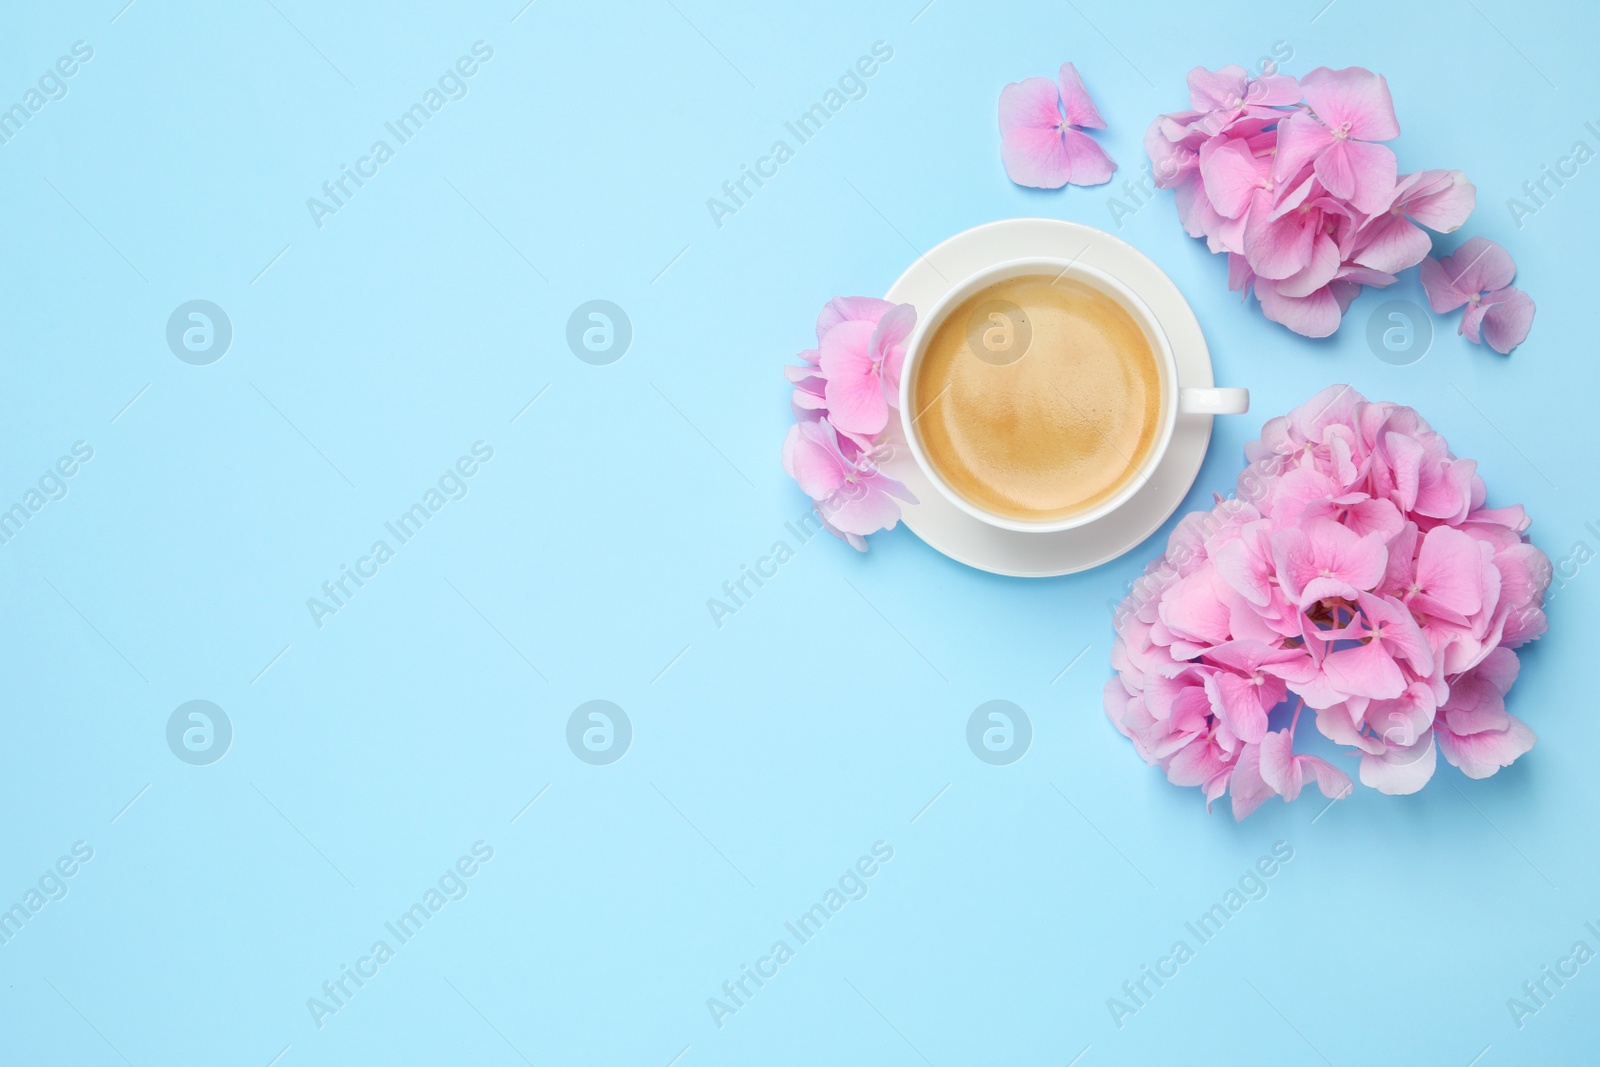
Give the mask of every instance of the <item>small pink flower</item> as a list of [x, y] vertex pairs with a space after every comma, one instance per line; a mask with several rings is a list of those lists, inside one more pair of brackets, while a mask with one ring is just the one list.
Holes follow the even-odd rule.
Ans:
[[867, 438], [885, 430], [891, 408], [897, 407], [906, 342], [915, 323], [915, 309], [907, 303], [889, 309], [876, 321], [848, 319], [832, 327], [820, 340], [818, 366], [825, 383], [824, 396], [831, 421], [840, 431]]
[[1069, 183], [1087, 187], [1108, 182], [1117, 167], [1104, 150], [1081, 129], [1105, 129], [1105, 122], [1091, 100], [1073, 64], [1065, 62], [1060, 69], [1057, 84], [1039, 76], [1005, 86], [999, 101], [999, 124], [1002, 136], [1001, 155], [1009, 178], [1018, 185], [1054, 189]]
[[1299, 79], [1310, 111], [1292, 114], [1280, 123], [1274, 175], [1283, 182], [1292, 179], [1308, 164], [1313, 164], [1314, 175], [1331, 196], [1349, 201], [1360, 211], [1373, 215], [1388, 206], [1396, 184], [1397, 168], [1395, 153], [1377, 142], [1392, 140], [1400, 133], [1386, 79], [1363, 68], [1353, 67], [1335, 71], [1323, 66]]
[[1422, 282], [1432, 308], [1436, 313], [1445, 313], [1466, 305], [1459, 331], [1475, 344], [1486, 340], [1497, 353], [1508, 354], [1528, 337], [1535, 311], [1535, 304], [1527, 294], [1510, 285], [1515, 273], [1515, 266], [1510, 256], [1501, 246], [1485, 238], [1471, 238], [1449, 257], [1423, 260], [1421, 274]]
[[815, 324], [819, 347], [800, 353], [801, 365], [786, 366], [785, 375], [794, 386], [790, 403], [796, 420], [783, 445], [783, 466], [813, 500], [824, 528], [864, 552], [867, 534], [894, 527], [901, 515], [898, 500], [917, 502], [903, 484], [883, 473], [881, 466], [892, 453], [890, 413], [897, 403], [905, 343], [915, 323], [915, 308], [872, 298], [843, 296], [827, 303]]

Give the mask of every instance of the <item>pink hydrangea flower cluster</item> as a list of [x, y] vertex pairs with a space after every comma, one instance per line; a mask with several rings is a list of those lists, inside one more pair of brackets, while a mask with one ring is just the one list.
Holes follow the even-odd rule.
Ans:
[[1191, 109], [1157, 116], [1144, 138], [1156, 186], [1174, 189], [1179, 216], [1189, 236], [1205, 238], [1212, 253], [1227, 253], [1230, 290], [1255, 294], [1266, 317], [1310, 338], [1331, 335], [1363, 285], [1386, 287], [1429, 254], [1432, 241], [1422, 227], [1445, 233], [1459, 228], [1475, 206], [1475, 188], [1459, 170], [1427, 170], [1399, 176], [1394, 152], [1384, 144], [1401, 132], [1385, 78], [1362, 68], [1317, 69], [1300, 78], [1274, 73], [1252, 78], [1237, 64], [1213, 72], [1198, 67], [1188, 74]]
[[[1553, 572], [1548, 557], [1522, 536], [1530, 523], [1521, 506], [1490, 508], [1474, 461], [1459, 459], [1412, 407], [1368, 402], [1348, 386], [1332, 386], [1289, 415], [1266, 422], [1260, 440], [1249, 443], [1236, 495], [1184, 518], [1116, 612], [1112, 678], [1104, 688], [1106, 714], [1148, 763], [1160, 766], [1173, 784], [1201, 787], [1208, 805], [1226, 792], [1240, 821], [1275, 794], [1292, 801], [1310, 780], [1330, 799], [1349, 795], [1349, 775], [1320, 758], [1293, 753], [1302, 710], [1311, 708], [1318, 731], [1359, 758], [1359, 779], [1386, 794], [1412, 794], [1433, 776], [1438, 752], [1471, 778], [1487, 777], [1532, 748], [1536, 735], [1504, 705], [1520, 664], [1514, 649], [1545, 632], [1543, 598]], [[1274, 730], [1272, 718], [1279, 706], [1286, 723]]]
[[785, 440], [782, 455], [784, 468], [814, 502], [823, 526], [864, 553], [868, 534], [895, 527], [901, 514], [897, 500], [917, 503], [907, 488], [880, 469], [891, 453], [892, 412], [897, 408], [905, 346], [917, 319], [914, 306], [865, 297], [839, 297], [827, 303], [816, 321], [817, 348], [799, 353], [803, 364], [784, 368], [794, 387], [790, 403], [796, 419]]

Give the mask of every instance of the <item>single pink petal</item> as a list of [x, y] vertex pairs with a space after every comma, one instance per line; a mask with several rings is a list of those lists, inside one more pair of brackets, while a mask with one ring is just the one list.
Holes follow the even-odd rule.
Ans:
[[1259, 742], [1267, 732], [1268, 720], [1267, 710], [1262, 706], [1260, 688], [1247, 679], [1231, 672], [1219, 672], [1207, 677], [1204, 690], [1210, 695], [1212, 709], [1228, 728], [1241, 740], [1247, 742]]
[[1060, 131], [1067, 160], [1067, 181], [1076, 186], [1095, 186], [1109, 181], [1117, 167], [1100, 145], [1086, 134], [1071, 128]]
[[1393, 151], [1383, 145], [1337, 138], [1332, 147], [1318, 157], [1315, 166], [1315, 174], [1332, 196], [1347, 200], [1360, 211], [1369, 215], [1383, 210], [1392, 200], [1397, 176], [1397, 161]]
[[1187, 78], [1191, 101], [1191, 107], [1200, 112], [1234, 109], [1242, 103], [1247, 90], [1247, 73], [1243, 67], [1236, 64], [1230, 64], [1215, 72], [1197, 66], [1190, 71]]
[[1331, 285], [1302, 298], [1287, 297], [1278, 292], [1273, 282], [1263, 280], [1256, 283], [1255, 292], [1261, 304], [1263, 314], [1270, 320], [1278, 323], [1303, 336], [1314, 338], [1328, 337], [1337, 330], [1347, 303], [1342, 305]]
[[832, 429], [823, 423], [798, 423], [790, 427], [783, 446], [783, 464], [787, 473], [796, 480], [803, 492], [814, 500], [825, 499], [843, 484], [845, 477], [843, 457], [838, 454], [836, 440], [830, 445]]
[[1482, 605], [1483, 587], [1478, 542], [1456, 529], [1443, 525], [1430, 531], [1423, 539], [1417, 558], [1414, 586], [1425, 608], [1429, 605], [1439, 605], [1461, 616], [1477, 614]]
[[1061, 130], [1044, 130], [1018, 127], [1004, 133], [1001, 148], [1002, 159], [1008, 178], [1016, 184], [1034, 188], [1055, 189], [1067, 184], [1070, 172], [1067, 150]]
[[1488, 305], [1474, 299], [1466, 307], [1461, 322], [1458, 327], [1458, 333], [1466, 337], [1472, 344], [1482, 344], [1481, 331], [1482, 322], [1488, 311]]
[[1245, 254], [1252, 269], [1263, 279], [1274, 280], [1290, 277], [1307, 267], [1312, 259], [1316, 235], [1315, 220], [1297, 211], [1267, 222], [1245, 237]]
[[1303, 91], [1297, 79], [1288, 74], [1268, 74], [1250, 80], [1245, 95], [1250, 104], [1262, 107], [1277, 107], [1296, 104], [1302, 99]]
[[1066, 150], [1061, 135], [1064, 120], [1060, 112], [1059, 88], [1049, 78], [1035, 77], [1006, 85], [1002, 91], [999, 103], [999, 125], [1002, 136], [1002, 158], [1009, 178], [1017, 184], [1040, 188], [1058, 188], [1066, 183], [1068, 174]]
[[1199, 739], [1191, 742], [1173, 756], [1167, 767], [1167, 777], [1173, 784], [1183, 786], [1200, 786], [1219, 773], [1228, 768], [1221, 758], [1221, 752], [1213, 742], [1205, 739]]
[[1503, 355], [1508, 354], [1525, 340], [1530, 331], [1535, 312], [1535, 302], [1524, 292], [1514, 287], [1509, 286], [1486, 296], [1484, 302], [1490, 305], [1483, 319], [1483, 336], [1493, 350]]
[[[819, 342], [828, 331], [844, 321], [863, 321], [876, 322], [895, 305], [885, 300], [868, 297], [838, 297], [828, 302], [819, 315], [816, 324], [816, 332]], [[811, 363], [817, 363], [817, 353], [813, 350], [800, 355]]]
[[1267, 733], [1260, 741], [1259, 760], [1259, 773], [1264, 782], [1284, 798], [1285, 802], [1291, 802], [1298, 797], [1303, 781], [1302, 768], [1292, 754], [1292, 735], [1288, 729]]
[[829, 331], [819, 345], [819, 367], [827, 380], [825, 396], [832, 421], [842, 432], [869, 435], [880, 433], [887, 424], [889, 408], [880, 368], [870, 348], [877, 327], [874, 323], [856, 320], [843, 323]]
[[1325, 797], [1331, 800], [1345, 799], [1353, 790], [1353, 784], [1348, 774], [1317, 757], [1308, 755], [1297, 757], [1304, 771], [1309, 771], [1314, 777], [1319, 789]]
[[1386, 141], [1398, 137], [1400, 130], [1389, 89], [1383, 76], [1359, 67], [1351, 67], [1336, 71], [1322, 66], [1299, 78], [1306, 100], [1319, 119], [1337, 133], [1366, 141]]
[[1338, 692], [1346, 696], [1359, 696], [1374, 699], [1393, 699], [1406, 690], [1406, 680], [1394, 658], [1379, 642], [1373, 641], [1353, 648], [1337, 650], [1329, 653], [1323, 661], [1324, 673], [1327, 682]]
[[1280, 122], [1277, 131], [1277, 143], [1274, 164], [1274, 177], [1281, 186], [1299, 174], [1302, 169], [1331, 147], [1335, 139], [1331, 131], [1315, 118], [1304, 112], [1294, 112]]
[[1068, 122], [1075, 127], [1099, 129], [1105, 128], [1105, 122], [1089, 95], [1074, 65], [1070, 62], [1062, 64], [1058, 76], [1061, 102]]
[[1418, 180], [1404, 204], [1404, 213], [1422, 225], [1441, 233], [1453, 232], [1463, 224], [1476, 205], [1476, 188], [1460, 170], [1430, 170], [1414, 175]]
[[1410, 745], [1388, 745], [1381, 754], [1362, 754], [1359, 777], [1363, 783], [1388, 795], [1409, 795], [1421, 789], [1433, 775], [1437, 762], [1434, 731], [1430, 731]]
[[1200, 152], [1200, 168], [1207, 195], [1219, 214], [1231, 219], [1240, 217], [1250, 205], [1252, 195], [1267, 184], [1271, 161], [1270, 157], [1257, 159], [1242, 139], [1216, 139], [1205, 143]]
[[1233, 814], [1237, 822], [1241, 821], [1274, 795], [1275, 790], [1263, 780], [1260, 771], [1260, 754], [1258, 744], [1245, 744], [1236, 760], [1229, 784]]
[[915, 326], [917, 315], [913, 305], [907, 303], [892, 306], [879, 321], [869, 342], [869, 350], [880, 363], [886, 401], [892, 407], [898, 407], [901, 369], [904, 361], [906, 343]]
[[1325, 233], [1315, 233], [1310, 260], [1302, 270], [1287, 278], [1279, 280], [1275, 287], [1279, 295], [1292, 298], [1305, 298], [1321, 289], [1334, 279], [1339, 272], [1341, 264], [1338, 244]]
[[[1451, 255], [1438, 261], [1444, 278], [1448, 279], [1451, 289], [1469, 299], [1474, 294], [1490, 292], [1508, 286], [1515, 275], [1515, 265], [1509, 254], [1502, 246], [1485, 238], [1475, 237], [1466, 241]], [[1435, 307], [1436, 311], [1450, 311], [1450, 307]], [[1424, 277], [1425, 288], [1428, 280]]]
[[1438, 740], [1447, 760], [1469, 777], [1476, 779], [1489, 777], [1531, 749], [1537, 740], [1536, 734], [1516, 716], [1508, 716], [1509, 724], [1504, 731], [1486, 731], [1466, 736], [1459, 736], [1441, 728]]
[[1430, 257], [1423, 260], [1420, 267], [1420, 279], [1432, 310], [1437, 314], [1444, 314], [1461, 307], [1469, 301], [1471, 294], [1463, 291], [1454, 284], [1446, 268], [1440, 260]]
[[1212, 574], [1208, 572], [1200, 572], [1183, 579], [1162, 598], [1159, 611], [1160, 619], [1167, 627], [1207, 646], [1220, 644], [1229, 638], [1227, 606], [1216, 595]]
[[1398, 273], [1424, 261], [1431, 249], [1431, 240], [1425, 232], [1404, 215], [1386, 213], [1375, 218], [1362, 233], [1361, 245], [1354, 260], [1357, 264], [1388, 273]]

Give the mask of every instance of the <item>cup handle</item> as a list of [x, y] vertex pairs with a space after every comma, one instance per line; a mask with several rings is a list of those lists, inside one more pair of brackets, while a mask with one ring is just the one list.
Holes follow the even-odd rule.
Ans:
[[1249, 408], [1249, 391], [1243, 388], [1209, 388], [1185, 387], [1180, 389], [1179, 410], [1181, 414], [1245, 414]]

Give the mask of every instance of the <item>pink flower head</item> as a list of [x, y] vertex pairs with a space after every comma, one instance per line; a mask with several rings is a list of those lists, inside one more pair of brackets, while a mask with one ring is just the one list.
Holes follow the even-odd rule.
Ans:
[[1279, 180], [1289, 181], [1310, 163], [1317, 179], [1331, 196], [1346, 200], [1365, 214], [1375, 214], [1389, 205], [1398, 175], [1394, 152], [1377, 142], [1393, 140], [1400, 132], [1387, 83], [1383, 77], [1357, 66], [1337, 71], [1324, 67], [1310, 72], [1300, 80], [1310, 111], [1292, 114], [1280, 123], [1275, 173]]
[[1466, 305], [1459, 331], [1475, 344], [1486, 340], [1497, 353], [1507, 354], [1527, 338], [1535, 312], [1534, 302], [1528, 295], [1510, 284], [1516, 269], [1511, 257], [1501, 246], [1485, 238], [1470, 238], [1450, 257], [1423, 260], [1421, 274], [1422, 282], [1432, 308], [1436, 313], [1445, 313]]
[[1081, 130], [1105, 128], [1105, 123], [1088, 94], [1074, 66], [1070, 62], [1062, 65], [1056, 84], [1040, 76], [1009, 84], [1002, 91], [999, 104], [999, 123], [1002, 136], [1002, 158], [1009, 178], [1018, 185], [1054, 189], [1069, 183], [1087, 187], [1108, 182], [1117, 167], [1101, 147]]
[[799, 353], [802, 364], [784, 368], [792, 385], [791, 406], [796, 419], [783, 445], [783, 467], [812, 499], [824, 527], [863, 552], [866, 548], [865, 535], [895, 526], [901, 513], [896, 499], [916, 503], [905, 486], [882, 471], [881, 466], [893, 454], [891, 412], [897, 405], [905, 344], [915, 323], [915, 308], [866, 297], [840, 297], [827, 303], [815, 324], [819, 347]]
[[[1211, 252], [1228, 254], [1228, 288], [1259, 300], [1263, 315], [1306, 337], [1331, 336], [1363, 286], [1386, 287], [1427, 255], [1432, 243], [1421, 227], [1448, 233], [1461, 226], [1475, 204], [1475, 189], [1459, 171], [1429, 170], [1398, 177], [1395, 154], [1381, 143], [1400, 132], [1385, 79], [1361, 68], [1315, 70], [1300, 80], [1276, 73], [1252, 80], [1240, 66], [1213, 71], [1197, 68], [1189, 73], [1190, 109], [1156, 117], [1143, 138], [1156, 187], [1173, 189], [1178, 216], [1189, 236], [1205, 239]], [[1481, 318], [1491, 344], [1506, 341], [1531, 302], [1512, 291], [1483, 299], [1484, 311], [1463, 326], [1475, 336]]]
[[1312, 781], [1330, 798], [1352, 790], [1350, 775], [1318, 757], [1293, 752], [1300, 711], [1309, 706], [1318, 732], [1359, 760], [1360, 781], [1384, 794], [1415, 793], [1433, 776], [1440, 756], [1472, 777], [1488, 776], [1531, 749], [1535, 735], [1504, 706], [1519, 664], [1512, 649], [1544, 632], [1543, 599], [1552, 574], [1548, 557], [1523, 538], [1529, 522], [1520, 507], [1488, 508], [1475, 463], [1452, 456], [1445, 441], [1411, 407], [1369, 402], [1348, 386], [1333, 386], [1285, 417], [1268, 420], [1260, 438], [1245, 447], [1251, 465], [1239, 479], [1239, 497], [1185, 517], [1114, 616], [1113, 677], [1104, 689], [1107, 714], [1147, 762], [1162, 767], [1171, 783], [1200, 788], [1209, 805], [1227, 792], [1238, 820], [1275, 795], [1291, 801]]

